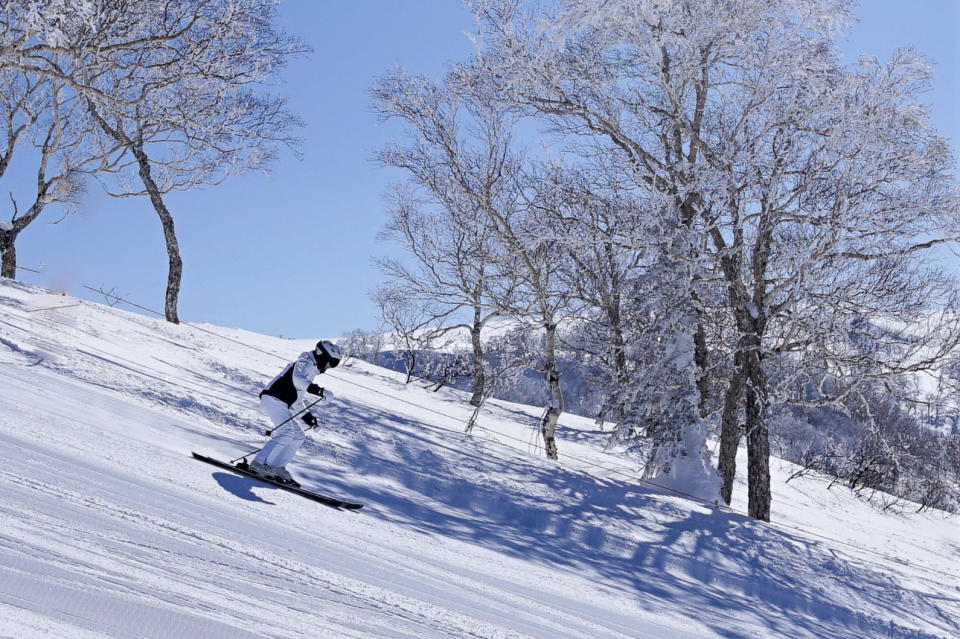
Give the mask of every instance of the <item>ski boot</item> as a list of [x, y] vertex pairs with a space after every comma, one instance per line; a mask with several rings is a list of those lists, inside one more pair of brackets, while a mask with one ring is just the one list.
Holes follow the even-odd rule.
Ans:
[[265, 479], [299, 488], [300, 484], [296, 481], [284, 467], [278, 467], [258, 462], [254, 459], [242, 469], [246, 470]]
[[298, 488], [301, 486], [284, 467], [269, 467], [275, 474], [275, 481]]

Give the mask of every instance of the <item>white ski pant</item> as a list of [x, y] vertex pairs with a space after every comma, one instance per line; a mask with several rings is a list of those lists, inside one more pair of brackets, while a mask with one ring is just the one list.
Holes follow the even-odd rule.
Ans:
[[273, 437], [255, 457], [255, 461], [272, 466], [285, 467], [293, 458], [306, 439], [306, 435], [298, 424], [300, 418], [290, 419], [292, 412], [284, 402], [269, 395], [265, 395], [260, 399], [261, 407], [276, 427], [286, 421], [288, 422], [277, 429]]

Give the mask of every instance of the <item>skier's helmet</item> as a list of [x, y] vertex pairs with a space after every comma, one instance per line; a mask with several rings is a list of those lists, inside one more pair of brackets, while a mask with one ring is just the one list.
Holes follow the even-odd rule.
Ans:
[[331, 367], [336, 367], [342, 358], [342, 351], [337, 345], [327, 340], [323, 340], [317, 343], [314, 353], [315, 360], [320, 368], [325, 363], [329, 363]]

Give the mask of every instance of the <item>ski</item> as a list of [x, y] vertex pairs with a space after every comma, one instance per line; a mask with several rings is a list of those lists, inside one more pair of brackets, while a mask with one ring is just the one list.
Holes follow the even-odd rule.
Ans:
[[204, 462], [262, 482], [299, 495], [336, 509], [357, 510], [363, 507], [363, 504], [346, 501], [338, 498], [314, 492], [262, 477], [241, 467], [193, 452], [192, 456], [196, 459]]

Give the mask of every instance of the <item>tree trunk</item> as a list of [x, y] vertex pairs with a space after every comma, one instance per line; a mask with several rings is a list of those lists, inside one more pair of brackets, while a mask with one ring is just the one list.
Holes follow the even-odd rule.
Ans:
[[617, 394], [616, 409], [616, 419], [618, 426], [622, 426], [627, 417], [627, 411], [621, 396], [626, 392], [629, 382], [627, 367], [627, 360], [625, 340], [623, 334], [623, 329], [619, 306], [619, 296], [616, 296], [608, 312], [614, 352], [614, 362]]
[[768, 427], [766, 421], [767, 395], [767, 387], [760, 350], [761, 337], [755, 333], [752, 337], [749, 351], [744, 355], [746, 385], [745, 389], [746, 431], [748, 450], [748, 514], [752, 517], [765, 521], [770, 521], [771, 498], [769, 460], [770, 449]]
[[2, 267], [0, 267], [0, 277], [16, 279], [16, 268], [17, 260], [15, 242], [17, 236], [15, 232], [9, 231], [0, 231], [0, 260], [2, 260]]
[[742, 434], [739, 417], [739, 410], [743, 392], [744, 378], [741, 364], [742, 358], [738, 351], [735, 366], [725, 398], [721, 424], [720, 447], [718, 463], [718, 470], [722, 478], [721, 497], [727, 505], [731, 504], [733, 485], [736, 473], [736, 456], [739, 443]]
[[473, 351], [473, 366], [474, 382], [473, 393], [469, 404], [475, 407], [479, 407], [482, 403], [486, 382], [485, 377], [483, 357], [483, 350], [481, 342], [481, 331], [480, 314], [481, 310], [478, 306], [475, 311], [474, 323], [471, 332], [471, 339]]
[[150, 159], [144, 150], [142, 141], [131, 139], [120, 127], [114, 128], [100, 115], [92, 101], [88, 100], [87, 105], [89, 111], [104, 131], [129, 150], [134, 156], [138, 164], [139, 174], [153, 206], [161, 220], [168, 256], [168, 279], [165, 297], [165, 316], [168, 322], [179, 323], [177, 306], [182, 273], [182, 264], [172, 216], [164, 203], [161, 191], [152, 176]]
[[545, 412], [541, 426], [541, 430], [544, 440], [547, 457], [554, 460], [558, 459], [558, 451], [555, 438], [556, 426], [563, 409], [563, 399], [559, 381], [560, 377], [556, 364], [556, 324], [547, 324], [545, 328], [546, 334], [546, 346], [545, 351], [546, 359], [544, 370], [550, 393], [551, 401]]
[[[690, 296], [696, 315], [696, 326], [693, 337], [694, 343], [694, 358], [698, 371], [696, 385], [699, 392], [698, 408], [699, 418], [704, 419], [708, 416], [709, 382], [707, 373], [709, 354], [703, 317], [703, 306], [698, 293], [698, 287], [702, 277], [694, 272], [691, 282]], [[692, 237], [692, 232], [694, 221], [699, 213], [698, 209], [701, 199], [700, 195], [696, 193], [691, 193], [679, 204], [682, 225], [688, 230], [688, 235]], [[705, 247], [699, 247], [691, 242], [688, 251], [688, 258], [693, 264], [702, 257]], [[696, 157], [696, 147], [691, 146], [690, 155], [692, 162]], [[702, 87], [698, 91], [698, 103], [705, 98]], [[682, 153], [682, 149], [678, 147], [677, 151]]]
[[151, 176], [150, 160], [140, 145], [134, 145], [132, 151], [139, 165], [139, 174], [149, 195], [152, 204], [161, 221], [168, 255], [168, 278], [165, 297], [165, 315], [168, 322], [179, 323], [177, 308], [179, 292], [182, 274], [182, 264], [172, 216], [166, 206], [159, 188]]
[[697, 367], [697, 376], [696, 385], [699, 392], [698, 410], [700, 419], [706, 419], [708, 414], [709, 388], [709, 381], [707, 373], [708, 365], [708, 349], [704, 324], [701, 313], [698, 309], [697, 314], [697, 326], [694, 335], [694, 356]]
[[39, 217], [46, 205], [47, 190], [51, 184], [41, 180], [38, 184], [37, 198], [26, 214], [14, 218], [9, 224], [9, 230], [0, 230], [0, 276], [7, 278], [16, 279], [17, 264], [16, 241], [20, 233], [35, 220]]
[[417, 355], [414, 349], [411, 348], [407, 350], [407, 374], [405, 384], [409, 384], [412, 380], [416, 363]]
[[552, 405], [547, 408], [541, 426], [541, 431], [544, 439], [546, 454], [549, 459], [558, 460], [558, 450], [555, 437], [556, 428], [562, 409]]
[[[735, 374], [739, 374], [744, 385], [745, 423], [748, 451], [748, 515], [764, 521], [770, 520], [771, 496], [769, 461], [769, 434], [766, 420], [769, 391], [763, 365], [762, 345], [766, 324], [764, 316], [766, 291], [765, 278], [772, 239], [771, 225], [762, 220], [758, 239], [752, 252], [753, 293], [749, 294], [741, 272], [742, 256], [742, 235], [738, 230], [733, 247], [729, 247], [717, 228], [710, 231], [717, 251], [724, 255], [719, 259], [728, 285], [729, 298], [740, 336]], [[728, 462], [736, 452], [734, 448], [720, 454]], [[735, 198], [731, 198], [731, 210], [738, 214]], [[732, 475], [734, 468], [729, 466], [724, 469]], [[724, 419], [728, 418], [726, 404]]]

